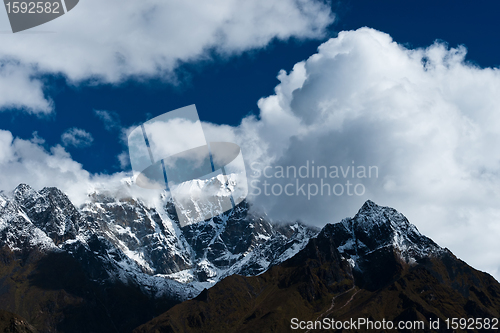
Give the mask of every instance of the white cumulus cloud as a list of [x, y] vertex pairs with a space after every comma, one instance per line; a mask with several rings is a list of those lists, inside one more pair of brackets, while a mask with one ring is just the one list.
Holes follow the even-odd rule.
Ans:
[[37, 77], [35, 67], [22, 64], [16, 61], [0, 58], [0, 111], [7, 108], [15, 108], [24, 110], [25, 112], [39, 114], [46, 114], [51, 112], [53, 108], [53, 103], [50, 98], [44, 95], [42, 82]]
[[[35, 75], [48, 74], [62, 74], [71, 84], [88, 83], [118, 83], [131, 77], [139, 79], [153, 76], [175, 81], [174, 69], [181, 63], [209, 58], [210, 52], [214, 51], [221, 55], [230, 55], [265, 46], [273, 39], [286, 40], [290, 38], [316, 38], [322, 36], [326, 27], [334, 20], [329, 7], [320, 0], [217, 0], [213, 1], [185, 0], [164, 1], [160, 0], [87, 0], [81, 2], [72, 10], [63, 16], [34, 29], [14, 34], [2, 34], [2, 46], [0, 50], [0, 64], [6, 61], [14, 61], [16, 65], [10, 66], [8, 70], [0, 70], [0, 87], [7, 85], [10, 79], [15, 79], [15, 94], [0, 94], [0, 107], [12, 107], [25, 108], [33, 112], [48, 112], [54, 107], [43, 94], [43, 82]], [[10, 29], [6, 12], [0, 10], [0, 29], [5, 31]]]
[[[260, 120], [247, 119], [243, 124], [251, 124], [262, 156], [251, 154], [247, 164], [259, 162], [247, 171], [255, 186], [253, 200], [258, 207], [265, 207], [272, 218], [285, 220], [296, 219], [319, 225], [353, 215], [367, 198], [380, 204], [394, 207], [403, 213], [426, 234], [475, 267], [500, 276], [499, 210], [500, 190], [500, 89], [500, 73], [498, 69], [477, 67], [465, 61], [466, 47], [450, 48], [440, 42], [423, 49], [408, 49], [392, 40], [389, 35], [369, 28], [363, 28], [356, 31], [342, 32], [319, 47], [318, 53], [299, 63], [288, 73], [282, 71], [278, 77], [281, 82], [275, 89], [275, 94], [259, 100]], [[327, 167], [329, 172], [337, 168], [339, 178], [312, 175], [312, 164]], [[294, 177], [292, 168], [289, 176], [281, 174], [279, 166], [300, 168], [304, 177], [309, 163], [308, 178]], [[338, 183], [343, 186], [343, 195], [326, 194], [329, 187], [321, 187], [325, 182], [332, 186]], [[374, 166], [372, 177], [358, 178], [358, 170]], [[289, 183], [288, 194], [273, 195], [272, 190], [277, 194]], [[357, 188], [360, 195], [354, 194], [355, 184], [363, 184]], [[269, 184], [265, 195], [264, 180]], [[349, 196], [346, 181], [351, 183]], [[348, 171], [345, 178], [341, 170]], [[303, 192], [297, 188], [304, 184]], [[339, 185], [335, 192], [342, 192]], [[356, 172], [352, 178], [352, 166]]]

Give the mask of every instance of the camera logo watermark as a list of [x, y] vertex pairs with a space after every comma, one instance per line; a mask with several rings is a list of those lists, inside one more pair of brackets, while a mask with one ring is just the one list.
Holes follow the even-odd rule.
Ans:
[[151, 189], [165, 189], [169, 191], [173, 200], [180, 225], [184, 226], [206, 220], [219, 215], [230, 210], [246, 198], [248, 191], [244, 161], [239, 146], [233, 143], [225, 142], [207, 142], [195, 105], [191, 105], [164, 114], [154, 118], [135, 128], [128, 136], [129, 154], [136, 184], [142, 188]]
[[10, 23], [13, 33], [19, 32], [25, 30], [38, 26], [55, 19], [65, 14], [74, 8], [78, 4], [79, 0], [62, 0], [40, 1], [26, 1], [4, 0], [4, 3]]

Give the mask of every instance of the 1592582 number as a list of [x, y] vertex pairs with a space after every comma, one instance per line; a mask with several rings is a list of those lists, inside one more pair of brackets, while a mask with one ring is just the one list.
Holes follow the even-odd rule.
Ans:
[[489, 319], [491, 318], [453, 318], [451, 319], [447, 319], [445, 320], [447, 327], [447, 329], [451, 329], [455, 330], [459, 329], [464, 330], [498, 330], [499, 326], [499, 319], [495, 318]]
[[19, 13], [40, 14], [44, 13], [49, 14], [59, 14], [60, 4], [59, 2], [7, 2], [6, 6], [8, 14], [12, 13], [16, 14]]

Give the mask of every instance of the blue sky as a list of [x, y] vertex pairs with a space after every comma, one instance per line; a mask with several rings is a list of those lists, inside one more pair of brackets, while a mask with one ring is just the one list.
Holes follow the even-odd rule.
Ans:
[[[353, 215], [366, 199], [399, 209], [424, 233], [476, 267], [500, 277], [500, 223], [500, 147], [500, 42], [498, 20], [500, 5], [496, 2], [444, 1], [333, 1], [328, 3], [318, 0], [229, 0], [214, 2], [191, 0], [152, 0], [146, 3], [129, 0], [82, 0], [69, 14], [26, 32], [10, 33], [6, 14], [0, 10], [0, 173], [0, 190], [9, 191], [22, 181], [35, 187], [58, 186], [78, 204], [85, 200], [87, 191], [97, 188], [113, 188], [128, 172], [124, 131], [160, 114], [195, 103], [206, 133], [217, 140], [239, 143], [247, 166], [256, 161], [261, 166], [301, 166], [308, 162], [326, 166], [376, 166], [379, 171], [377, 178], [348, 180], [362, 183], [365, 189], [361, 196], [280, 196], [250, 195], [249, 199], [275, 220], [299, 220], [319, 226]], [[268, 181], [284, 187], [291, 180], [274, 178]], [[246, 169], [251, 180], [267, 180], [256, 177]], [[106, 124], [101, 116], [106, 115], [114, 122]], [[319, 184], [319, 178], [309, 184]]]
[[331, 6], [336, 16], [336, 21], [328, 27], [324, 37], [312, 40], [300, 40], [293, 38], [287, 41], [273, 41], [263, 48], [251, 50], [235, 56], [223, 56], [213, 53], [210, 59], [185, 63], [175, 70], [179, 77], [179, 82], [173, 84], [159, 77], [148, 78], [139, 82], [133, 78], [118, 84], [101, 84], [94, 86], [83, 84], [72, 86], [61, 76], [42, 75], [45, 84], [44, 93], [54, 101], [55, 109], [52, 114], [40, 117], [19, 112], [15, 109], [5, 109], [0, 114], [0, 128], [8, 130], [18, 137], [29, 139], [35, 130], [46, 142], [47, 146], [52, 146], [60, 142], [61, 134], [69, 128], [76, 127], [84, 129], [93, 135], [94, 143], [85, 149], [72, 147], [66, 148], [75, 160], [83, 164], [85, 169], [94, 173], [112, 173], [122, 169], [116, 157], [124, 148], [120, 140], [118, 131], [107, 131], [92, 110], [104, 110], [117, 112], [123, 126], [127, 127], [168, 111], [191, 104], [197, 104], [201, 120], [221, 124], [238, 125], [242, 118], [250, 114], [259, 115], [257, 104], [259, 98], [271, 95], [278, 82], [276, 75], [282, 69], [289, 71], [295, 63], [307, 58], [314, 53], [319, 45], [343, 30], [353, 30], [366, 26], [388, 33], [399, 43], [413, 48], [431, 45], [436, 40], [446, 41], [451, 47], [464, 44], [467, 48], [467, 59], [483, 67], [497, 67], [500, 63], [500, 39], [497, 20], [500, 4], [492, 1], [480, 5], [465, 1], [422, 1], [418, 2], [402, 1], [340, 1]]

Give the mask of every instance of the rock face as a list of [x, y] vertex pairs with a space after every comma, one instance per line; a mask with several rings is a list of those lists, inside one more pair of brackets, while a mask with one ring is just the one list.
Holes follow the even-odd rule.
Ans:
[[[20, 300], [11, 298], [13, 285], [8, 283], [2, 287], [2, 281], [22, 274], [15, 279], [28, 279], [40, 270], [47, 272], [46, 267], [57, 267], [61, 275], [43, 275], [57, 280], [61, 276], [73, 276], [77, 271], [84, 275], [83, 290], [78, 289], [75, 301], [83, 297], [82, 309], [91, 309], [91, 302], [114, 302], [105, 290], [116, 288], [118, 294], [132, 294], [135, 302], [147, 310], [140, 316], [154, 317], [177, 302], [192, 298], [221, 279], [232, 274], [253, 275], [262, 273], [272, 265], [277, 264], [291, 257], [305, 246], [310, 238], [316, 235], [318, 230], [296, 223], [285, 225], [273, 225], [264, 218], [252, 215], [245, 201], [231, 211], [210, 220], [181, 227], [179, 223], [171, 200], [164, 196], [150, 204], [131, 198], [115, 198], [94, 192], [83, 206], [75, 207], [64, 193], [56, 188], [47, 188], [37, 191], [22, 183], [10, 195], [0, 194], [0, 246], [11, 264], [0, 278], [0, 299], [5, 298], [4, 309], [20, 314], [30, 322], [40, 309], [36, 306], [30, 311]], [[60, 326], [71, 317], [66, 313], [67, 303], [60, 312], [44, 312], [48, 318], [63, 318]], [[48, 319], [42, 323], [37, 320], [37, 327], [53, 328], [58, 319]], [[44, 297], [33, 291], [33, 284], [27, 283], [25, 293], [32, 298]], [[138, 325], [142, 319], [128, 323], [130, 329]], [[58, 284], [66, 293], [68, 280]], [[84, 297], [81, 293], [93, 293], [98, 296]], [[68, 263], [62, 267], [52, 261], [60, 261]], [[102, 322], [86, 329], [96, 330]], [[42, 278], [36, 278], [39, 284], [45, 286]], [[123, 322], [124, 318], [117, 314], [118, 321]], [[50, 297], [42, 302], [53, 302]], [[72, 298], [65, 293], [66, 300]]]
[[[251, 277], [231, 276], [201, 294], [193, 300], [176, 305], [164, 314], [137, 328], [135, 332], [292, 332], [292, 317], [304, 322], [300, 331], [313, 327], [320, 332], [333, 331], [325, 326], [315, 326], [306, 322], [354, 321], [364, 318], [374, 321], [391, 321], [396, 325], [410, 321], [423, 326], [410, 329], [394, 329], [403, 332], [447, 332], [452, 330], [446, 326], [446, 318], [498, 318], [500, 314], [500, 284], [490, 275], [476, 270], [457, 258], [448, 250], [440, 247], [430, 239], [422, 234], [401, 214], [392, 208], [379, 206], [368, 200], [355, 216], [335, 224], [329, 224], [296, 255], [258, 276]], [[352, 332], [383, 332], [387, 330], [358, 325], [345, 330]], [[430, 321], [439, 320], [439, 328], [430, 328]], [[482, 331], [475, 327], [468, 331]]]
[[43, 249], [52, 249], [56, 248], [54, 242], [39, 228], [31, 221], [17, 200], [12, 200], [0, 195], [0, 246], [6, 246], [13, 250], [22, 252], [22, 251], [36, 247]]
[[55, 188], [45, 188], [37, 192], [27, 185], [21, 183], [14, 191], [14, 197], [16, 202], [22, 209], [33, 223], [37, 227], [41, 230], [58, 245], [69, 239], [75, 239], [78, 231], [81, 215], [73, 205], [64, 193]]

